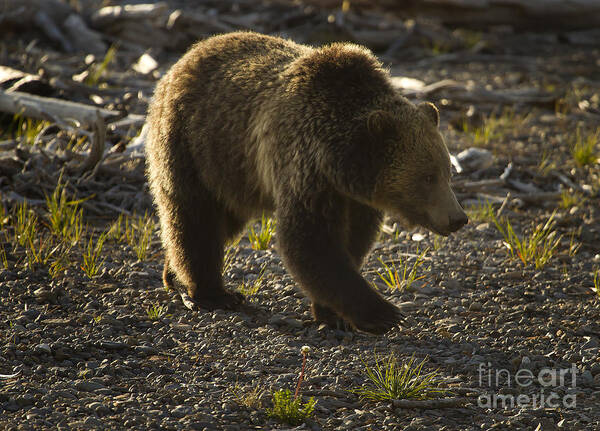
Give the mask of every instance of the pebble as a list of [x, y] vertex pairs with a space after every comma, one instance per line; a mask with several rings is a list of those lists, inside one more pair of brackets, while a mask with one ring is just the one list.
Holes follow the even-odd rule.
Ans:
[[95, 381], [87, 380], [82, 380], [84, 381], [79, 381], [75, 383], [75, 388], [80, 391], [88, 392], [92, 392], [96, 390], [106, 388], [104, 387], [106, 386], [99, 382]]
[[483, 306], [482, 305], [480, 302], [477, 301], [473, 301], [469, 306], [469, 311], [477, 312], [481, 311]]

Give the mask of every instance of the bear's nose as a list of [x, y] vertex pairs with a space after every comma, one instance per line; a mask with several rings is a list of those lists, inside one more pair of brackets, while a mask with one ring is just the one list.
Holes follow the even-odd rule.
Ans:
[[450, 219], [449, 228], [451, 232], [455, 232], [468, 223], [468, 218], [467, 216], [464, 212], [456, 218], [454, 218]]

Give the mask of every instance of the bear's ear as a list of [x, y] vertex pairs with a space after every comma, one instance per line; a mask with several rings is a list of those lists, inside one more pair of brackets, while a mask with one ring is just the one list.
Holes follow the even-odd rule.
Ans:
[[388, 135], [392, 134], [395, 129], [394, 119], [392, 115], [386, 111], [380, 110], [376, 110], [369, 113], [367, 117], [367, 126], [369, 133], [375, 136], [379, 136]]
[[436, 126], [436, 127], [439, 126], [439, 112], [435, 105], [429, 102], [423, 102], [418, 105], [418, 109], [423, 113], [429, 118], [431, 119]]

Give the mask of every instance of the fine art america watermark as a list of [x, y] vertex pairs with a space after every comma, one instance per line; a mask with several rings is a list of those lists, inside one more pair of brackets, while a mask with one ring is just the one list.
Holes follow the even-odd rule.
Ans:
[[[479, 386], [491, 388], [509, 388], [509, 393], [496, 393], [490, 392], [479, 395], [477, 403], [480, 408], [498, 408], [502, 409], [519, 407], [536, 408], [576, 408], [576, 393], [565, 393], [561, 395], [553, 390], [553, 388], [576, 388], [576, 380], [577, 368], [574, 364], [569, 368], [557, 369], [543, 368], [536, 373], [526, 368], [522, 368], [513, 373], [506, 369], [493, 369], [490, 362], [478, 364]], [[535, 387], [540, 387], [536, 392]]]

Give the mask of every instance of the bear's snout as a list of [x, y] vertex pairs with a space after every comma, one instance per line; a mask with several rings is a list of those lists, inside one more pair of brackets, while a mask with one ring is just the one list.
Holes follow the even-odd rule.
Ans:
[[449, 223], [449, 230], [450, 232], [454, 232], [458, 230], [468, 223], [468, 219], [467, 215], [463, 212], [461, 212], [463, 213], [454, 218], [450, 218]]

